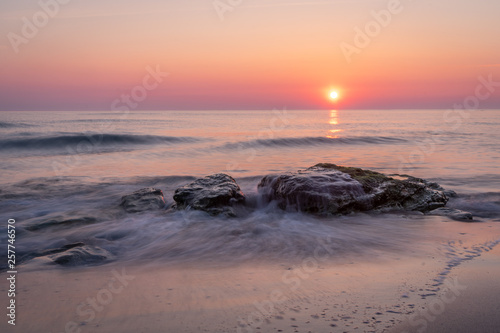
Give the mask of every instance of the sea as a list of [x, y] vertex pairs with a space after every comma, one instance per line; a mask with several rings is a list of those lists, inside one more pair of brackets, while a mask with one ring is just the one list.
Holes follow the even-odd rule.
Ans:
[[[9, 218], [16, 221], [17, 258], [28, 258], [20, 264], [28, 264], [33, 254], [79, 242], [104, 249], [114, 255], [112, 260], [134, 263], [148, 262], [157, 265], [175, 263], [204, 263], [235, 265], [247, 260], [298, 260], [312, 254], [319, 243], [329, 242], [333, 260], [361, 256], [391, 256], [430, 240], [428, 225], [447, 222], [445, 217], [436, 218], [418, 213], [362, 213], [345, 216], [318, 217], [298, 212], [283, 211], [275, 205], [261, 203], [257, 186], [264, 175], [297, 171], [324, 162], [373, 170], [387, 174], [406, 174], [437, 182], [445, 188], [456, 191], [459, 196], [449, 201], [447, 206], [471, 212], [477, 222], [500, 222], [500, 110], [300, 110], [275, 109], [239, 111], [138, 111], [120, 112], [98, 111], [60, 111], [0, 112], [0, 222], [5, 227]], [[230, 174], [236, 180], [247, 198], [248, 210], [236, 217], [215, 217], [199, 211], [171, 211], [174, 190], [199, 178], [219, 172]], [[167, 203], [165, 210], [128, 214], [119, 207], [121, 197], [145, 187], [162, 189]], [[33, 229], [33, 225], [67, 219], [87, 222]], [[1, 232], [1, 244], [7, 243], [7, 232]]]

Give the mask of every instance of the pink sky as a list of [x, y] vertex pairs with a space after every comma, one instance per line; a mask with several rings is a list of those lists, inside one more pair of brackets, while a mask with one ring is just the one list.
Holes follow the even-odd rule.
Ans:
[[[265, 1], [261, 0], [243, 1], [220, 16], [211, 1], [201, 0], [146, 1], [114, 0], [103, 3], [95, 0], [74, 1], [49, 7], [53, 14], [32, 38], [23, 35], [23, 17], [32, 22], [34, 16], [43, 19], [39, 2], [22, 0], [0, 5], [0, 32], [3, 38], [0, 42], [0, 110], [109, 110], [116, 99], [142, 85], [148, 66], [170, 73], [136, 105], [135, 109], [271, 109], [275, 108], [306, 109], [447, 108], [475, 94], [479, 76], [500, 82], [500, 26], [498, 22], [500, 2], [492, 0], [472, 1], [401, 1], [397, 5], [397, 0]], [[356, 44], [356, 27], [363, 29], [370, 25], [376, 29], [367, 45]], [[500, 108], [500, 87], [481, 102], [479, 108]], [[371, 11], [389, 13], [388, 8], [395, 10], [383, 25], [375, 21]], [[338, 90], [341, 96], [335, 103], [328, 99], [329, 90]], [[346, 45], [357, 47], [357, 51], [346, 58], [344, 53]], [[43, 0], [42, 3], [57, 3], [57, 0]]]

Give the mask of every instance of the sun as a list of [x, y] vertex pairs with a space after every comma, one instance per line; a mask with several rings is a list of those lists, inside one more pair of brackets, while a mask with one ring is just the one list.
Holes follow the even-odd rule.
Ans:
[[331, 91], [329, 95], [331, 99], [335, 100], [336, 99], [337, 99], [339, 95], [338, 96], [338, 92], [334, 91]]

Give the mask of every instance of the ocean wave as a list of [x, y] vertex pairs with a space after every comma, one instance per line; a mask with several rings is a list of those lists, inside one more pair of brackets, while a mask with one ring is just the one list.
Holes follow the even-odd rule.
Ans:
[[0, 128], [22, 128], [33, 127], [34, 125], [24, 123], [8, 122], [0, 122]]
[[13, 149], [20, 150], [43, 149], [50, 149], [65, 148], [68, 146], [74, 146], [76, 148], [81, 144], [83, 150], [89, 150], [89, 144], [91, 147], [108, 146], [146, 145], [165, 144], [187, 143], [199, 141], [199, 139], [192, 137], [176, 137], [164, 136], [142, 135], [116, 134], [91, 134], [87, 135], [79, 134], [70, 134], [68, 135], [62, 135], [46, 137], [32, 138], [21, 138], [0, 140], [0, 150], [6, 150]]
[[323, 137], [295, 137], [285, 138], [259, 139], [225, 144], [224, 148], [234, 149], [235, 148], [271, 147], [286, 147], [307, 146], [330, 145], [345, 145], [368, 144], [391, 144], [407, 142], [407, 140], [401, 138], [377, 136], [362, 136], [358, 137], [333, 138]]
[[155, 124], [162, 123], [171, 123], [174, 122], [170, 120], [158, 119], [146, 119], [148, 118], [142, 119], [123, 119], [119, 118], [115, 119], [109, 118], [104, 118], [100, 119], [98, 118], [95, 118], [91, 119], [79, 119], [61, 120], [57, 122], [62, 123], [116, 123], [136, 123], [134, 124], [141, 123], [151, 123]]

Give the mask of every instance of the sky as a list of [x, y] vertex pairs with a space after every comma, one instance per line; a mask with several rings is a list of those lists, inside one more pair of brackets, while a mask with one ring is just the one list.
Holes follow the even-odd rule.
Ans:
[[[499, 0], [278, 0], [274, 1], [252, 0], [100, 0], [28, 0], [6, 1], [0, 3], [0, 110], [113, 110], [123, 108], [142, 110], [286, 109], [385, 109], [452, 108], [467, 101], [476, 108], [500, 108], [500, 82], [500, 57], [500, 26], [498, 22]], [[330, 91], [337, 91], [340, 97], [335, 100], [329, 98]], [[489, 87], [477, 88], [484, 80], [492, 82]], [[482, 92], [479, 104], [474, 98], [479, 88]]]

